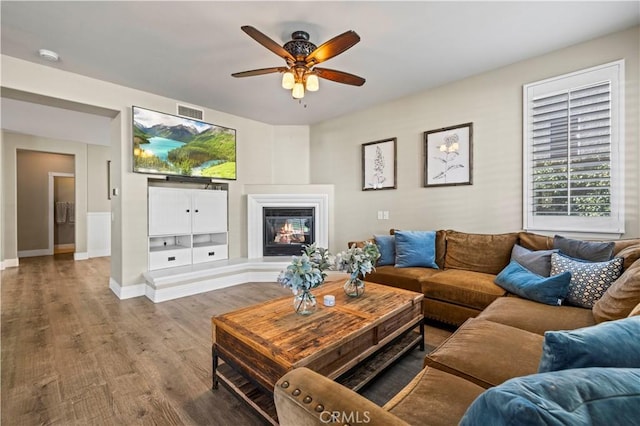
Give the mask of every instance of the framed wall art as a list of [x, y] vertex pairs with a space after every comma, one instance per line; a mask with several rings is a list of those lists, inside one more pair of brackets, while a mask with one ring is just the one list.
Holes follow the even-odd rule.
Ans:
[[441, 186], [472, 185], [472, 153], [473, 122], [459, 125], [452, 126], [424, 132], [425, 156], [424, 183], [425, 187]]
[[362, 144], [362, 191], [372, 190], [393, 189], [397, 189], [396, 178], [396, 138], [390, 138], [388, 139]]

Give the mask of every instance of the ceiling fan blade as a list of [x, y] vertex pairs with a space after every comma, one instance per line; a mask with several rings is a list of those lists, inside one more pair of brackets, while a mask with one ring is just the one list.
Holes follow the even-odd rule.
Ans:
[[247, 34], [263, 46], [279, 56], [283, 58], [288, 61], [295, 61], [295, 58], [285, 49], [270, 38], [255, 28], [251, 26], [242, 26], [241, 29]]
[[343, 33], [324, 43], [308, 55], [305, 59], [307, 66], [312, 66], [327, 60], [342, 53], [360, 41], [360, 38], [356, 32], [350, 30]]
[[352, 85], [357, 86], [361, 86], [367, 81], [363, 78], [355, 75], [340, 71], [329, 69], [316, 67], [313, 70], [319, 77], [340, 83]]
[[272, 68], [267, 68], [251, 70], [249, 71], [239, 72], [231, 74], [234, 77], [245, 77], [254, 76], [272, 73], [279, 72], [283, 72], [287, 71], [288, 67], [270, 67]]

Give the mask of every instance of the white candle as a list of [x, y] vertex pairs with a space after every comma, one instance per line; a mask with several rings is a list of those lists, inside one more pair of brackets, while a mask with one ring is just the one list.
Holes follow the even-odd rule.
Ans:
[[333, 295], [325, 295], [323, 299], [323, 302], [325, 306], [335, 306], [335, 296]]

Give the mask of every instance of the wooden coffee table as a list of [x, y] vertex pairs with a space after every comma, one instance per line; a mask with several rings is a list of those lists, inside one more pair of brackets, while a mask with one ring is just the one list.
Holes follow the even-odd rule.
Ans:
[[[357, 298], [346, 297], [342, 289], [343, 281], [333, 281], [312, 290], [318, 301], [318, 310], [311, 315], [303, 316], [296, 314], [293, 307], [293, 295], [273, 300], [224, 314], [212, 317], [212, 339], [213, 389], [217, 389], [219, 381], [246, 402], [272, 424], [278, 424], [273, 401], [273, 388], [278, 379], [292, 369], [304, 366], [357, 390], [363, 386], [401, 356], [417, 346], [424, 351], [424, 328], [421, 307], [423, 294], [367, 282], [365, 294]], [[335, 307], [322, 306], [323, 296], [331, 293], [336, 299]]]

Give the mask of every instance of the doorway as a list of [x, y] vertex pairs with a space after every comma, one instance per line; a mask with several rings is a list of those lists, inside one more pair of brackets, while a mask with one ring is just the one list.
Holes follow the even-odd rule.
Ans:
[[[18, 258], [48, 255], [53, 255], [56, 236], [60, 239], [58, 243], [65, 250], [75, 250], [76, 238], [76, 220], [75, 159], [74, 155], [38, 151], [22, 149], [16, 149], [16, 174], [17, 228]], [[67, 204], [60, 205], [57, 221], [56, 218], [56, 201]], [[56, 200], [56, 186], [58, 191]]]

